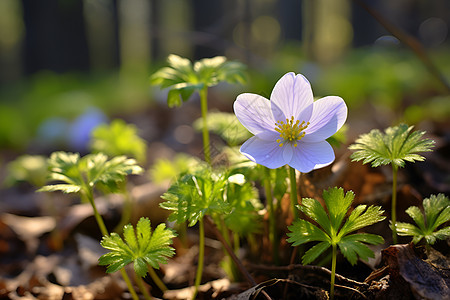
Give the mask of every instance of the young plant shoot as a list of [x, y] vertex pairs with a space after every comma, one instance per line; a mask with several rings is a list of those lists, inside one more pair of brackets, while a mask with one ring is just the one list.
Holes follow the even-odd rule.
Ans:
[[352, 265], [356, 264], [358, 256], [365, 261], [369, 257], [374, 257], [374, 253], [364, 243], [376, 245], [384, 242], [383, 238], [379, 235], [364, 233], [352, 233], [355, 231], [383, 220], [386, 218], [382, 215], [384, 211], [378, 206], [374, 206], [358, 205], [351, 213], [343, 225], [342, 225], [344, 218], [349, 210], [354, 198], [354, 194], [350, 191], [345, 194], [343, 188], [334, 188], [323, 191], [323, 197], [328, 213], [317, 200], [309, 198], [302, 198], [302, 204], [297, 206], [303, 213], [317, 223], [317, 225], [303, 219], [296, 219], [292, 225], [287, 228], [292, 232], [286, 233], [289, 237], [287, 241], [291, 243], [295, 246], [315, 241], [319, 242], [305, 253], [302, 258], [302, 264], [308, 264], [312, 262], [331, 246], [332, 248], [332, 264], [331, 277], [330, 298], [333, 299], [334, 295], [334, 284], [335, 280], [337, 247], [343, 255]]
[[[154, 272], [152, 268], [159, 269], [159, 264], [166, 264], [168, 259], [175, 254], [174, 250], [171, 246], [172, 240], [176, 235], [172, 230], [166, 228], [164, 223], [158, 225], [152, 233], [149, 219], [142, 217], [137, 223], [135, 231], [132, 225], [125, 225], [123, 231], [125, 241], [116, 233], [112, 233], [103, 237], [101, 245], [112, 252], [102, 255], [99, 259], [99, 265], [107, 266], [107, 273], [112, 273], [122, 269], [131, 262], [133, 262], [135, 272], [139, 276], [144, 277], [148, 271]], [[161, 280], [154, 281], [163, 292], [167, 289]]]
[[363, 161], [363, 164], [371, 163], [372, 167], [376, 167], [383, 165], [391, 164], [393, 176], [391, 211], [391, 224], [393, 243], [397, 243], [396, 201], [397, 197], [397, 172], [399, 167], [404, 167], [406, 161], [411, 162], [424, 160], [426, 158], [416, 153], [430, 151], [434, 144], [434, 140], [422, 138], [425, 133], [424, 131], [412, 131], [413, 126], [408, 127], [408, 125], [402, 124], [397, 126], [387, 128], [384, 134], [380, 131], [375, 129], [366, 134], [361, 135], [355, 142], [355, 144], [350, 145], [348, 149], [356, 151], [351, 155], [352, 161]]
[[169, 107], [181, 106], [182, 101], [187, 101], [194, 92], [198, 91], [200, 96], [202, 121], [202, 129], [205, 161], [210, 164], [211, 163], [209, 135], [207, 117], [208, 106], [207, 105], [207, 98], [208, 88], [216, 85], [221, 82], [238, 83], [245, 83], [244, 65], [237, 62], [229, 62], [224, 56], [219, 56], [212, 58], [206, 58], [198, 61], [192, 64], [190, 60], [173, 54], [171, 54], [167, 59], [169, 66], [162, 68], [152, 75], [150, 79], [151, 83], [159, 85], [163, 88], [170, 88], [168, 93], [167, 102]]
[[247, 140], [240, 148], [240, 152], [253, 161], [271, 169], [275, 169], [286, 165], [290, 166], [291, 194], [292, 209], [294, 216], [298, 215], [295, 206], [298, 202], [296, 188], [296, 181], [295, 170], [305, 173], [324, 167], [332, 163], [335, 158], [334, 152], [331, 146], [326, 140], [340, 129], [347, 119], [347, 106], [342, 98], [335, 96], [330, 96], [314, 101], [312, 90], [309, 82], [303, 75], [291, 73], [286, 74], [276, 83], [269, 100], [257, 94], [245, 93], [238, 96], [234, 104], [234, 112], [239, 120], [254, 136]]
[[413, 238], [412, 243], [417, 244], [424, 239], [428, 247], [436, 242], [437, 239], [444, 240], [450, 237], [450, 226], [445, 226], [439, 229], [440, 226], [450, 221], [450, 199], [443, 194], [431, 195], [430, 197], [423, 200], [423, 205], [424, 213], [418, 207], [414, 206], [409, 207], [405, 212], [412, 218], [416, 225], [401, 222], [397, 223], [397, 231], [400, 236], [412, 236]]
[[[89, 202], [93, 209], [94, 215], [102, 235], [107, 236], [109, 233], [101, 216], [98, 212], [94, 200], [94, 187], [100, 187], [104, 192], [111, 193], [118, 192], [120, 184], [125, 180], [127, 175], [142, 173], [142, 168], [136, 164], [135, 159], [129, 159], [124, 156], [118, 156], [108, 160], [107, 156], [101, 153], [95, 154], [90, 154], [80, 158], [79, 153], [53, 152], [48, 160], [49, 170], [49, 180], [63, 182], [44, 186], [37, 191], [42, 192], [46, 192], [61, 191], [65, 193], [79, 193], [82, 200]], [[121, 268], [120, 272], [133, 298], [137, 300], [138, 297], [125, 270]]]

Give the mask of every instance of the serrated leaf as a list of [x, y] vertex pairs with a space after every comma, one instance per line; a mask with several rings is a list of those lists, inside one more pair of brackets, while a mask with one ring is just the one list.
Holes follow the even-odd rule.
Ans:
[[292, 232], [288, 232], [287, 235], [289, 237], [287, 240], [288, 242], [293, 244], [293, 246], [297, 246], [308, 242], [315, 241], [331, 241], [330, 237], [324, 232], [316, 226], [307, 221], [302, 219], [299, 219], [294, 221], [292, 225], [288, 226], [288, 229]]
[[309, 198], [303, 198], [302, 201], [302, 205], [297, 205], [298, 208], [309, 217], [319, 224], [324, 231], [330, 236], [332, 234], [331, 232], [332, 228], [331, 225], [330, 220], [326, 212], [322, 206], [317, 200]]
[[344, 197], [344, 190], [341, 188], [335, 188], [330, 189], [323, 192], [323, 197], [325, 202], [328, 209], [328, 213], [331, 224], [331, 227], [336, 228], [340, 228], [343, 220], [354, 198], [354, 193], [351, 191], [347, 192]]
[[355, 142], [355, 144], [350, 145], [349, 149], [356, 151], [351, 155], [352, 161], [363, 161], [363, 164], [371, 163], [373, 168], [382, 165], [391, 164], [397, 167], [403, 167], [406, 161], [412, 162], [424, 160], [426, 158], [416, 153], [432, 151], [434, 145], [434, 141], [422, 138], [425, 133], [424, 131], [412, 131], [413, 126], [409, 127], [404, 124], [387, 128], [384, 133], [376, 129], [366, 134], [362, 134]]
[[223, 195], [227, 182], [227, 177], [222, 174], [215, 174], [207, 165], [204, 168], [196, 170], [193, 174], [185, 174], [174, 183], [171, 186], [168, 191], [160, 197], [166, 201], [159, 205], [163, 208], [173, 212], [169, 217], [169, 221], [175, 221], [178, 223], [189, 222], [189, 226], [195, 225], [199, 219], [206, 215], [215, 213], [220, 214], [226, 214], [230, 212], [231, 208], [229, 204], [224, 200]]
[[142, 168], [137, 165], [135, 159], [129, 159], [124, 156], [115, 157], [108, 161], [107, 156], [101, 153], [87, 155], [81, 159], [78, 153], [53, 152], [48, 161], [50, 174], [49, 175], [50, 180], [61, 181], [66, 183], [59, 184], [47, 185], [38, 191], [62, 191], [66, 193], [82, 192], [85, 189], [92, 189], [96, 184], [101, 183], [105, 186], [113, 190], [117, 183], [123, 181], [127, 175], [134, 174], [138, 174], [142, 172]]
[[450, 226], [445, 227], [438, 230], [439, 227], [443, 224], [450, 221], [450, 200], [443, 194], [438, 194], [437, 196], [433, 195], [423, 200], [424, 213], [418, 207], [414, 206], [409, 207], [406, 211], [411, 218], [413, 219], [417, 226], [409, 223], [397, 223], [397, 230], [400, 236], [412, 236], [414, 245], [415, 244], [419, 243], [423, 238], [427, 244], [431, 245], [435, 243], [437, 239], [444, 240], [450, 236]]
[[324, 241], [317, 244], [311, 248], [304, 254], [302, 258], [302, 262], [304, 265], [308, 264], [312, 262], [318, 257], [326, 250], [332, 245], [327, 241]]
[[125, 239], [125, 243], [118, 234], [114, 233], [109, 236], [104, 236], [101, 242], [102, 247], [112, 251], [99, 257], [99, 265], [107, 265], [107, 273], [111, 273], [119, 270], [128, 264], [134, 261], [134, 269], [139, 276], [144, 277], [147, 272], [147, 263], [154, 268], [159, 268], [159, 264], [163, 263], [167, 263], [167, 259], [171, 257], [175, 254], [174, 250], [171, 246], [172, 240], [176, 235], [172, 230], [166, 228], [164, 224], [159, 224], [155, 230], [151, 232], [150, 222], [148, 218], [142, 218], [138, 221], [136, 233], [132, 225], [126, 225], [123, 230]]
[[79, 186], [74, 185], [70, 184], [56, 184], [54, 185], [47, 185], [37, 190], [37, 192], [51, 192], [60, 191], [64, 193], [76, 193], [80, 191], [81, 187]]
[[313, 241], [317, 241], [321, 242], [306, 252], [302, 259], [305, 264], [313, 261], [324, 251], [330, 246], [335, 247], [337, 244], [344, 256], [352, 264], [356, 263], [358, 256], [365, 260], [368, 257], [373, 257], [373, 252], [366, 246], [362, 243], [375, 244], [383, 243], [384, 239], [380, 236], [372, 234], [360, 233], [349, 235], [353, 231], [357, 230], [380, 221], [384, 219], [383, 212], [380, 207], [372, 206], [360, 205], [354, 209], [342, 227], [340, 227], [349, 209], [354, 198], [353, 192], [348, 192], [344, 195], [343, 189], [339, 188], [331, 188], [323, 192], [323, 196], [328, 211], [328, 215], [317, 200], [308, 198], [303, 198], [302, 203], [299, 207], [306, 215], [319, 224], [321, 228], [315, 226], [308, 221], [301, 219], [295, 220], [289, 228], [287, 241], [291, 243], [295, 246]]
[[352, 212], [342, 227], [339, 234], [341, 237], [362, 228], [384, 220], [386, 217], [381, 215], [384, 213], [380, 206], [369, 206], [365, 211], [366, 205], [358, 205]]
[[150, 82], [161, 86], [161, 88], [170, 88], [168, 95], [168, 103], [169, 107], [180, 106], [183, 101], [187, 101], [194, 92], [209, 87], [216, 85], [223, 80], [232, 83], [243, 83], [245, 80], [244, 69], [244, 65], [236, 62], [228, 62], [226, 58], [222, 56], [202, 59], [193, 64], [187, 59], [176, 55], [170, 54], [167, 60], [169, 67], [165, 67], [155, 72], [150, 78]]

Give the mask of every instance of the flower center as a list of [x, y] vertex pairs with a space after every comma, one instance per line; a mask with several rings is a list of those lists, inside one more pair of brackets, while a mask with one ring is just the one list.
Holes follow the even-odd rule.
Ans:
[[309, 126], [310, 122], [303, 121], [300, 123], [299, 119], [294, 122], [294, 118], [292, 115], [291, 119], [286, 119], [286, 121], [277, 121], [275, 124], [275, 130], [279, 133], [280, 138], [275, 141], [282, 147], [286, 142], [293, 144], [294, 147], [297, 147], [297, 141], [301, 140], [305, 135], [304, 130]]

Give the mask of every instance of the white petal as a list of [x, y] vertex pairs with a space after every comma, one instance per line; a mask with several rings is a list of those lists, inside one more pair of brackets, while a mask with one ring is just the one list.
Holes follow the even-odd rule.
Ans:
[[283, 121], [287, 118], [289, 119], [293, 116], [303, 118], [299, 121], [305, 121], [309, 120], [312, 112], [313, 95], [311, 87], [309, 82], [303, 75], [290, 72], [284, 75], [276, 84], [273, 90], [270, 98], [273, 114], [277, 121]]
[[283, 158], [283, 147], [279, 147], [275, 140], [271, 141], [267, 141], [259, 139], [256, 135], [248, 140], [241, 146], [240, 151], [244, 155], [251, 160], [257, 163], [265, 166], [269, 168], [274, 169], [278, 168], [286, 164], [285, 160]]
[[322, 141], [331, 136], [339, 130], [345, 122], [347, 117], [347, 106], [342, 98], [335, 96], [329, 96], [320, 99], [314, 102], [312, 115], [309, 121], [311, 123], [305, 131], [306, 135], [302, 139], [303, 142], [315, 142]]
[[330, 164], [334, 161], [335, 157], [334, 152], [330, 144], [325, 141], [314, 143], [308, 143], [300, 142], [296, 148], [295, 148], [293, 157], [289, 164], [292, 167], [303, 173], [307, 173], [314, 169], [318, 169], [326, 166]]
[[242, 124], [245, 127], [252, 133], [255, 135], [262, 132], [269, 130], [274, 132], [275, 123], [270, 106], [270, 101], [263, 97], [256, 94], [246, 93], [239, 95], [234, 103], [234, 111], [238, 119]]

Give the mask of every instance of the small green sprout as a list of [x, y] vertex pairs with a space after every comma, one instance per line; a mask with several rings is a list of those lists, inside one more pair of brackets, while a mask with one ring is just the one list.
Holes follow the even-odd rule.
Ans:
[[350, 191], [345, 194], [343, 189], [335, 187], [323, 192], [323, 197], [329, 214], [316, 199], [306, 198], [302, 198], [302, 205], [297, 205], [298, 210], [299, 209], [318, 224], [317, 226], [303, 219], [296, 219], [292, 225], [288, 227], [291, 232], [287, 233], [289, 237], [287, 241], [296, 246], [310, 242], [316, 241], [320, 242], [312, 247], [302, 256], [302, 264], [308, 264], [314, 261], [320, 255], [331, 246], [332, 248], [332, 263], [330, 297], [332, 300], [334, 296], [334, 289], [337, 249], [338, 246], [343, 255], [352, 265], [356, 264], [358, 256], [365, 261], [369, 257], [374, 257], [374, 253], [364, 243], [376, 245], [384, 242], [383, 238], [379, 235], [364, 233], [351, 233], [362, 228], [386, 219], [382, 215], [384, 211], [378, 206], [358, 205], [351, 213], [343, 225], [342, 224], [345, 216], [350, 208], [354, 198], [354, 193]]
[[163, 223], [158, 225], [152, 233], [149, 219], [142, 217], [138, 222], [135, 230], [131, 224], [125, 225], [123, 231], [125, 241], [116, 233], [112, 233], [103, 237], [101, 243], [103, 247], [112, 251], [99, 257], [99, 265], [108, 266], [106, 273], [112, 273], [121, 269], [133, 261], [135, 273], [144, 278], [148, 270], [148, 265], [159, 270], [159, 264], [166, 264], [168, 259], [175, 254], [174, 248], [171, 248], [172, 240], [176, 235], [173, 231], [167, 228]]
[[187, 101], [194, 92], [214, 86], [223, 81], [231, 83], [236, 83], [245, 84], [244, 65], [238, 62], [231, 62], [222, 56], [202, 59], [192, 64], [190, 60], [171, 53], [166, 60], [170, 67], [163, 67], [151, 76], [150, 81], [153, 84], [159, 85], [163, 88], [170, 88], [167, 101], [169, 107], [181, 106], [182, 101]]
[[[82, 157], [77, 153], [70, 153], [59, 151], [51, 154], [48, 162], [50, 175], [49, 180], [63, 182], [44, 186], [37, 192], [46, 192], [61, 191], [65, 193], [80, 193], [82, 200], [88, 201], [91, 205], [94, 211], [94, 215], [102, 235], [107, 236], [109, 234], [104, 222], [96, 207], [94, 200], [94, 187], [100, 187], [106, 192], [112, 193], [118, 191], [118, 186], [124, 181], [126, 176], [132, 174], [138, 174], [142, 172], [142, 168], [137, 165], [135, 160], [122, 156], [115, 157], [109, 160], [107, 156], [101, 153], [95, 154], [90, 154]], [[125, 270], [121, 268], [120, 272], [134, 300], [139, 299]]]
[[202, 122], [202, 130], [204, 153], [205, 160], [209, 165], [211, 162], [210, 145], [207, 116], [208, 109], [207, 100], [208, 88], [216, 85], [223, 81], [231, 83], [245, 83], [244, 65], [238, 62], [231, 62], [222, 56], [202, 59], [192, 64], [190, 60], [173, 54], [167, 58], [169, 66], [161, 69], [152, 75], [150, 79], [151, 83], [159, 85], [163, 88], [170, 88], [167, 99], [168, 107], [181, 106], [182, 101], [187, 101], [194, 92], [198, 91], [200, 98]]
[[377, 167], [383, 165], [391, 164], [393, 172], [392, 204], [391, 221], [392, 234], [394, 244], [397, 243], [396, 222], [397, 173], [399, 167], [404, 167], [405, 162], [423, 161], [426, 158], [418, 154], [420, 152], [429, 152], [434, 145], [434, 141], [430, 139], [423, 139], [424, 131], [412, 131], [413, 126], [402, 124], [397, 126], [387, 128], [384, 134], [376, 128], [367, 134], [363, 134], [356, 140], [355, 144], [350, 145], [348, 149], [356, 151], [351, 155], [352, 161], [363, 161], [363, 164], [371, 163], [372, 167]]
[[92, 198], [93, 188], [97, 185], [101, 186], [106, 192], [116, 192], [118, 183], [124, 180], [127, 175], [135, 174], [139, 174], [143, 171], [141, 167], [137, 165], [135, 159], [130, 159], [124, 156], [118, 156], [109, 160], [105, 154], [100, 153], [87, 155], [81, 158], [78, 153], [69, 153], [57, 151], [51, 154], [48, 161], [50, 173], [49, 178], [51, 180], [64, 182], [63, 183], [47, 185], [37, 191], [46, 192], [61, 191], [65, 193], [75, 193], [79, 192], [85, 197]]
[[406, 212], [414, 221], [416, 225], [401, 222], [397, 223], [397, 231], [400, 236], [412, 236], [413, 238], [412, 242], [417, 245], [423, 238], [427, 245], [433, 245], [436, 241], [438, 239], [444, 240], [450, 236], [450, 225], [437, 230], [440, 226], [450, 221], [450, 199], [443, 194], [436, 195], [431, 195], [430, 197], [423, 200], [424, 214], [417, 206], [412, 206], [407, 209]]
[[192, 298], [195, 300], [201, 280], [203, 270], [205, 241], [204, 218], [205, 215], [226, 214], [231, 211], [229, 204], [222, 198], [227, 181], [227, 177], [222, 174], [215, 174], [208, 166], [197, 170], [191, 174], [187, 174], [183, 175], [170, 187], [168, 191], [161, 196], [165, 201], [159, 205], [163, 208], [172, 211], [168, 219], [170, 221], [176, 221], [179, 225], [187, 221], [190, 226], [194, 226], [198, 221], [199, 225], [199, 256], [197, 271], [194, 285], [195, 289]]
[[126, 123], [120, 119], [114, 119], [109, 125], [103, 124], [93, 130], [91, 140], [90, 147], [94, 153], [104, 153], [111, 157], [123, 155], [133, 158], [142, 163], [146, 161], [146, 143], [137, 133], [137, 129], [135, 125]]
[[5, 180], [5, 184], [10, 185], [20, 182], [27, 182], [35, 186], [39, 187], [44, 185], [48, 172], [48, 168], [47, 161], [46, 157], [39, 155], [23, 155], [7, 164], [8, 174]]

